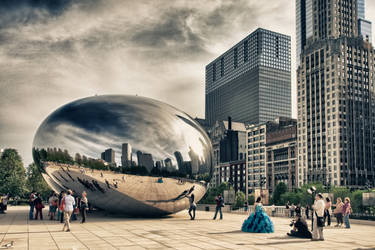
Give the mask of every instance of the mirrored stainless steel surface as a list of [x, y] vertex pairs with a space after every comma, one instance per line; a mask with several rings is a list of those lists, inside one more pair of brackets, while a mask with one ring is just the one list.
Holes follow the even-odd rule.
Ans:
[[188, 196], [194, 194], [196, 202], [200, 200], [205, 193], [213, 172], [212, 163], [212, 148], [209, 138], [197, 122], [185, 113], [169, 105], [152, 99], [135, 96], [106, 95], [84, 98], [65, 105], [55, 111], [45, 119], [38, 129], [33, 142], [33, 157], [48, 184], [57, 192], [71, 188], [78, 195], [83, 191], [87, 191], [89, 200], [94, 206], [110, 211], [128, 214], [151, 216], [160, 216], [177, 212], [187, 208], [189, 204]]

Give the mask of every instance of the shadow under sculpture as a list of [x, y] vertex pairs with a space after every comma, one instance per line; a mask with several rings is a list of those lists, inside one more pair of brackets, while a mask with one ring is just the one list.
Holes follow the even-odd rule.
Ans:
[[85, 98], [74, 101], [61, 107], [48, 116], [42, 123], [38, 129], [33, 141], [33, 157], [47, 183], [57, 192], [70, 188], [78, 194], [85, 190], [93, 206], [112, 212], [141, 216], [162, 216], [175, 213], [189, 207], [189, 202], [186, 196], [194, 193], [197, 202], [204, 196], [213, 173], [212, 160], [212, 148], [209, 138], [201, 126], [187, 114], [169, 105], [152, 99], [135, 96], [106, 95]]

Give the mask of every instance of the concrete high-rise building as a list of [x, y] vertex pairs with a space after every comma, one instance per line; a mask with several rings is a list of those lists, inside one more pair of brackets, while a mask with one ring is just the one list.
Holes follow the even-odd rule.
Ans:
[[142, 153], [141, 151], [137, 151], [137, 156], [138, 166], [141, 166], [146, 168], [150, 173], [153, 168], [154, 166], [154, 161], [152, 155], [148, 153]]
[[115, 164], [115, 152], [112, 148], [108, 148], [110, 149], [107, 149], [103, 152], [101, 154], [101, 159], [107, 162], [107, 163], [114, 164]]
[[280, 163], [286, 172], [291, 174], [290, 179], [290, 184], [294, 178], [293, 184], [295, 180], [293, 173], [295, 168], [295, 160], [293, 163], [293, 153], [290, 154], [287, 159], [279, 158], [284, 162], [275, 162], [269, 159], [271, 165], [267, 167], [267, 142], [271, 146], [276, 142], [281, 142], [284, 136], [277, 134], [284, 131], [288, 131], [287, 128], [297, 125], [294, 119], [283, 117], [279, 117], [271, 121], [259, 124], [251, 124], [247, 126], [247, 140], [248, 144], [247, 149], [246, 168], [247, 166], [246, 175], [246, 182], [247, 180], [246, 191], [249, 194], [261, 190], [268, 190], [275, 183], [272, 178], [267, 178], [267, 176], [271, 176], [281, 169], [273, 168]]
[[293, 119], [285, 119], [284, 124], [279, 122], [277, 126], [272, 126], [267, 129], [266, 138], [266, 159], [267, 187], [270, 193], [274, 191], [277, 184], [281, 182], [285, 183], [290, 192], [297, 187], [296, 177], [297, 159], [297, 120]]
[[326, 185], [357, 187], [363, 187], [369, 184], [375, 186], [375, 150], [374, 146], [375, 128], [375, 106], [374, 85], [375, 81], [374, 56], [374, 47], [359, 36], [358, 27], [358, 15], [365, 12], [359, 9], [357, 0], [328, 0], [326, 1], [312, 1], [313, 19], [313, 40], [307, 43], [300, 55], [300, 64], [297, 70], [298, 134], [298, 186], [308, 182], [319, 181]]
[[244, 123], [234, 122], [228, 117], [228, 121], [218, 121], [209, 129], [209, 136], [211, 140], [214, 154], [213, 153], [214, 171], [213, 177], [211, 181], [211, 185], [216, 186], [224, 182], [228, 182], [229, 170], [224, 166], [232, 166], [230, 162], [236, 162], [243, 161], [246, 157], [246, 129]]
[[122, 155], [121, 157], [122, 167], [130, 167], [132, 163], [132, 148], [130, 144], [128, 143], [123, 143], [122, 146]]
[[206, 119], [209, 125], [213, 126], [215, 122], [224, 120], [230, 115], [234, 121], [255, 124], [268, 121], [280, 116], [291, 116], [291, 78], [290, 37], [282, 34], [259, 28], [216, 59], [206, 66], [205, 87], [205, 92], [206, 102], [205, 109]]
[[365, 19], [365, 0], [357, 0], [357, 4], [358, 22], [358, 32], [361, 37], [366, 41], [371, 43], [372, 41], [372, 25], [371, 21]]
[[307, 43], [308, 40], [312, 39], [313, 35], [313, 23], [312, 8], [312, 4], [313, 0], [296, 0], [296, 43], [297, 67], [300, 63], [300, 58], [299, 56]]

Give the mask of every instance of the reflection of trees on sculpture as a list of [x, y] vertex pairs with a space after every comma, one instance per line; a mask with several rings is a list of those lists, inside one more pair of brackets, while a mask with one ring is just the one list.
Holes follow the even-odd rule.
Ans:
[[75, 156], [75, 159], [72, 158], [67, 150], [63, 150], [59, 148], [47, 148], [47, 151], [43, 148], [41, 149], [33, 148], [33, 157], [36, 164], [43, 170], [43, 162], [54, 162], [68, 164], [72, 165], [75, 164], [86, 167], [92, 169], [104, 170], [108, 170], [110, 167], [106, 166], [102, 160], [88, 158], [77, 153]]

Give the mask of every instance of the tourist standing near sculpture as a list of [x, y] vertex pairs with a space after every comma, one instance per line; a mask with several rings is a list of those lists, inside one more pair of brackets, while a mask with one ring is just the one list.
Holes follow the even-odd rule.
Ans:
[[215, 213], [213, 220], [215, 220], [217, 216], [218, 212], [220, 212], [220, 220], [224, 219], [223, 218], [222, 209], [223, 206], [224, 208], [224, 202], [223, 198], [220, 193], [216, 198], [215, 200], [216, 204], [216, 208]]
[[327, 226], [330, 226], [331, 224], [331, 211], [332, 203], [331, 201], [327, 196], [325, 206], [325, 212], [324, 216], [325, 218], [325, 222], [327, 219]]
[[86, 212], [88, 209], [88, 202], [87, 195], [86, 191], [83, 191], [82, 193], [82, 197], [81, 197], [79, 205], [82, 218], [82, 219], [81, 223], [85, 223], [86, 219]]
[[341, 198], [337, 198], [336, 205], [334, 211], [334, 216], [336, 217], [337, 223], [335, 226], [336, 227], [341, 227], [343, 223], [343, 209], [344, 203], [343, 203]]
[[38, 193], [36, 199], [34, 200], [35, 210], [36, 208], [35, 220], [39, 219], [38, 218], [38, 216], [39, 214], [40, 220], [43, 220], [43, 215], [42, 210], [44, 207], [44, 206], [40, 193]]
[[260, 233], [273, 233], [274, 231], [274, 227], [272, 222], [266, 213], [264, 212], [262, 202], [262, 198], [258, 197], [254, 205], [254, 212], [252, 212], [248, 218], [244, 221], [241, 229], [243, 232]]
[[324, 224], [324, 219], [325, 203], [323, 199], [323, 197], [320, 193], [315, 195], [315, 201], [313, 207], [313, 227], [312, 240], [315, 241], [319, 240], [323, 241], [324, 240], [323, 231]]
[[32, 191], [30, 195], [29, 202], [30, 209], [29, 214], [29, 219], [32, 220], [34, 219], [33, 215], [35, 206], [34, 202], [36, 198], [35, 191]]
[[70, 218], [72, 214], [73, 210], [73, 206], [75, 205], [75, 200], [72, 196], [72, 190], [68, 190], [68, 194], [63, 198], [62, 203], [64, 207], [63, 212], [64, 210], [64, 225], [63, 230], [64, 232], [66, 227], [67, 228], [67, 232], [70, 232]]
[[343, 213], [345, 225], [348, 230], [350, 227], [349, 217], [351, 213], [351, 206], [350, 199], [349, 197], [345, 197], [344, 202], [343, 209]]
[[[188, 195], [186, 196], [189, 200], [189, 208], [188, 212], [192, 221], [193, 219], [194, 221], [195, 217], [196, 207], [195, 198], [194, 194], [191, 194], [189, 197]], [[193, 213], [193, 214], [191, 213], [192, 211]]]

